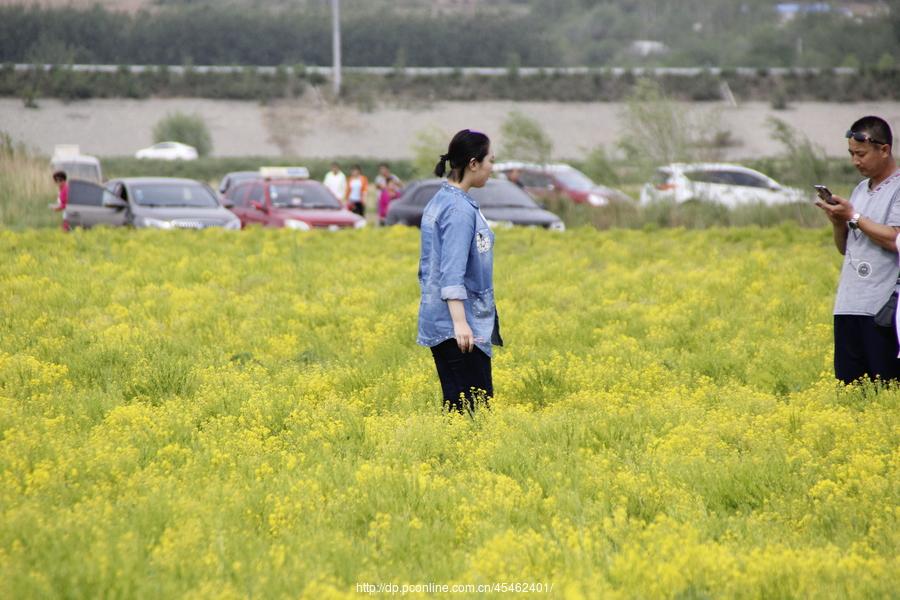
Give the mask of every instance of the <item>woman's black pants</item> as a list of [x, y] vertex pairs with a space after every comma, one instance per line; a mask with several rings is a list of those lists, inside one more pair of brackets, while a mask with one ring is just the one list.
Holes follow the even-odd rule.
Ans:
[[463, 353], [459, 348], [456, 339], [449, 339], [431, 348], [441, 385], [445, 407], [461, 412], [465, 410], [471, 413], [479, 400], [487, 404], [493, 393], [491, 366], [491, 358], [477, 347], [468, 353]]

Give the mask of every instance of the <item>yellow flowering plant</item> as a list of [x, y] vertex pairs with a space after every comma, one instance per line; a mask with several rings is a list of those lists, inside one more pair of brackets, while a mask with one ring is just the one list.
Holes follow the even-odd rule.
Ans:
[[544, 595], [575, 598], [778, 597], [893, 597], [900, 568], [900, 424], [897, 387], [870, 382], [844, 387], [831, 374], [831, 306], [839, 265], [828, 231], [785, 226], [771, 229], [605, 231], [578, 229], [561, 234], [525, 229], [498, 231], [495, 285], [507, 346], [496, 353], [494, 402], [472, 418], [441, 413], [440, 390], [429, 352], [416, 344], [418, 234], [401, 227], [347, 232], [243, 231], [0, 231], [0, 566], [0, 597], [352, 597], [361, 582], [474, 584], [553, 583]]

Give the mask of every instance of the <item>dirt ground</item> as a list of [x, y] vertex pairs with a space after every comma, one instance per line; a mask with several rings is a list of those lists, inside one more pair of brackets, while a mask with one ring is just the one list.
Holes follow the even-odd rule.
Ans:
[[[464, 127], [486, 131], [501, 149], [500, 125], [511, 111], [518, 110], [539, 121], [554, 143], [554, 156], [579, 159], [589, 149], [601, 144], [609, 148], [630, 129], [623, 119], [623, 105], [615, 103], [550, 103], [497, 101], [440, 103], [413, 107], [382, 106], [368, 113], [353, 106], [329, 104], [318, 98], [308, 96], [298, 101], [282, 101], [265, 106], [255, 102], [223, 101], [205, 99], [93, 100], [68, 103], [57, 100], [40, 99], [38, 109], [26, 109], [20, 99], [0, 98], [0, 130], [41, 153], [50, 154], [55, 143], [79, 144], [84, 152], [103, 156], [132, 155], [136, 150], [152, 143], [152, 127], [167, 114], [177, 111], [202, 115], [210, 129], [215, 156], [265, 156], [340, 157], [355, 156], [394, 159], [410, 158], [418, 133], [436, 128], [449, 134]], [[683, 106], [700, 129], [728, 131], [735, 144], [725, 150], [729, 160], [778, 154], [782, 150], [765, 121], [772, 115], [790, 123], [833, 156], [842, 156], [847, 149], [843, 134], [854, 120], [869, 113], [885, 117], [896, 131], [900, 131], [900, 102], [846, 104], [796, 103], [787, 111], [775, 111], [766, 103], [749, 103], [735, 107], [712, 103]], [[653, 140], [638, 140], [651, 145]], [[514, 158], [499, 155], [498, 159]]]

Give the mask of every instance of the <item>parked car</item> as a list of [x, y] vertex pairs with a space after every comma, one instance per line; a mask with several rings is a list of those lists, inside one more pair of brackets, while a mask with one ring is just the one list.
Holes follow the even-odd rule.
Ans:
[[561, 163], [545, 165], [521, 162], [506, 162], [494, 164], [494, 172], [510, 181], [518, 177], [518, 181], [525, 190], [535, 198], [543, 200], [553, 196], [563, 196], [576, 203], [587, 203], [593, 206], [603, 206], [611, 202], [633, 202], [629, 196], [616, 189], [597, 184], [582, 172], [569, 165]]
[[[513, 225], [536, 226], [558, 231], [565, 231], [565, 226], [562, 220], [556, 215], [539, 207], [527, 193], [511, 182], [498, 179], [490, 179], [483, 188], [472, 188], [469, 193], [478, 203], [486, 220], [493, 225]], [[429, 179], [410, 183], [404, 190], [400, 197], [390, 203], [386, 218], [386, 225], [400, 224], [420, 226], [425, 206], [438, 190], [444, 180], [438, 179]]]
[[82, 154], [78, 145], [56, 145], [50, 161], [50, 165], [53, 172], [60, 171], [66, 172], [68, 180], [78, 180], [102, 183], [102, 172], [99, 159], [93, 156]]
[[685, 164], [678, 163], [660, 167], [656, 172], [652, 181], [643, 186], [640, 199], [642, 204], [658, 201], [671, 201], [682, 203], [691, 200], [699, 200], [719, 203], [729, 207], [758, 202], [768, 205], [810, 201], [813, 195], [798, 189], [784, 186], [767, 176], [755, 170], [735, 164], [713, 163], [703, 163]]
[[252, 178], [245, 178], [228, 187], [224, 197], [224, 203], [240, 220], [242, 227], [253, 224], [278, 228], [283, 227], [300, 230], [325, 229], [361, 228], [367, 226], [364, 218], [345, 209], [329, 190], [320, 182], [308, 179], [308, 170], [302, 168], [263, 168]]
[[221, 195], [226, 195], [230, 189], [239, 183], [244, 181], [261, 179], [261, 173], [265, 173], [271, 176], [280, 176], [286, 178], [305, 179], [309, 179], [309, 172], [306, 167], [298, 166], [293, 167], [264, 167], [260, 170], [235, 171], [227, 173], [220, 181], [219, 186], [219, 191]]
[[258, 179], [260, 177], [260, 173], [257, 169], [256, 171], [237, 171], [227, 173], [220, 181], [218, 189], [219, 193], [225, 196], [229, 191], [232, 188], [239, 183], [245, 181]]
[[175, 160], [196, 160], [198, 157], [197, 149], [192, 146], [178, 142], [171, 141], [157, 143], [149, 147], [138, 150], [134, 156], [138, 159]]
[[201, 229], [209, 227], [221, 227], [232, 230], [240, 230], [240, 221], [220, 204], [215, 193], [206, 185], [190, 179], [162, 178], [127, 178], [108, 181], [105, 187], [87, 181], [74, 181], [70, 183], [68, 206], [65, 210], [64, 217], [70, 226], [87, 228], [99, 225], [168, 229]]

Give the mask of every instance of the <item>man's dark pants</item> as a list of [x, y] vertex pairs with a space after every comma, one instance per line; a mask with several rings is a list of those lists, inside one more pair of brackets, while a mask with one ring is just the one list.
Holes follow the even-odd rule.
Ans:
[[883, 380], [900, 380], [900, 359], [898, 359], [898, 344], [897, 333], [894, 327], [884, 327], [876, 325], [872, 316], [843, 315], [834, 315], [834, 363], [836, 377], [845, 383], [851, 383], [866, 375], [871, 379], [879, 378]]

